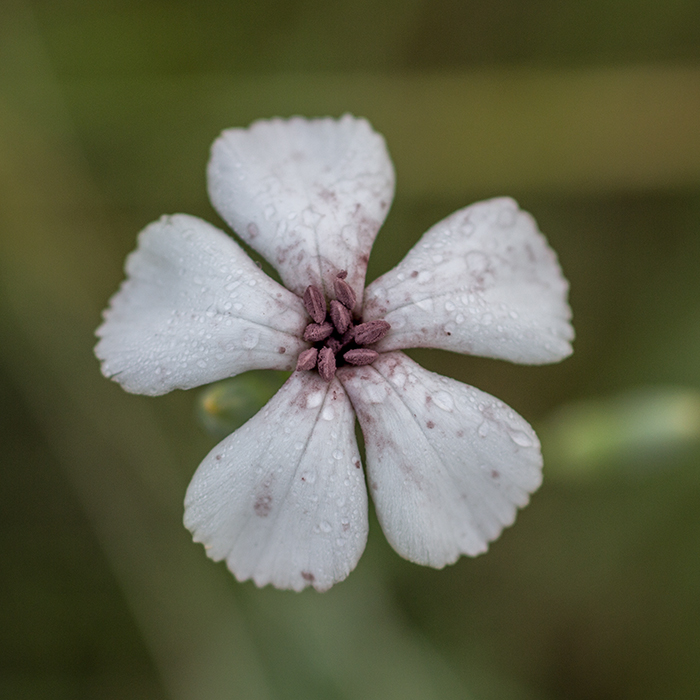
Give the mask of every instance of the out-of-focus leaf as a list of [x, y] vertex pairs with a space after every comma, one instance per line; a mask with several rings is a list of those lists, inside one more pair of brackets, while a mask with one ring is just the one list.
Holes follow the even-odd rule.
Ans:
[[539, 427], [548, 473], [565, 478], [591, 477], [613, 471], [637, 475], [665, 462], [681, 448], [700, 439], [700, 392], [688, 388], [646, 387], [608, 398], [587, 400], [568, 404], [560, 408]]

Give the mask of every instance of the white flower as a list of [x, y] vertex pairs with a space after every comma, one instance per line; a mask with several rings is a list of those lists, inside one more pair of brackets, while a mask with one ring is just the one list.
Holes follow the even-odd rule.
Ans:
[[190, 388], [260, 368], [297, 370], [258, 414], [214, 448], [198, 468], [186, 494], [185, 523], [213, 560], [224, 560], [238, 579], [299, 590], [309, 585], [323, 591], [346, 577], [359, 561], [368, 533], [367, 494], [355, 433], [356, 416], [365, 435], [367, 480], [382, 528], [395, 551], [411, 561], [440, 568], [462, 556], [483, 553], [541, 482], [541, 452], [532, 427], [502, 402], [474, 388], [423, 369], [399, 350], [414, 347], [431, 347], [531, 364], [555, 362], [570, 354], [573, 335], [565, 282], [555, 256], [531, 217], [506, 197], [463, 208], [429, 230], [395, 268], [363, 289], [369, 252], [394, 195], [394, 172], [383, 138], [364, 120], [347, 115], [339, 120], [274, 119], [227, 131], [214, 143], [208, 170], [209, 193], [214, 206], [239, 236], [277, 268], [286, 289], [262, 272], [231, 237], [202, 220], [182, 214], [165, 217], [145, 228], [126, 264], [127, 277], [105, 313], [96, 350], [104, 374], [134, 393], [153, 395]]

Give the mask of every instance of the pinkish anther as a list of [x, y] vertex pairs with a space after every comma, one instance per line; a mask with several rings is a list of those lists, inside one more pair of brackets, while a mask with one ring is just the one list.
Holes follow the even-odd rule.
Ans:
[[333, 379], [336, 369], [336, 364], [335, 355], [332, 349], [328, 347], [325, 347], [320, 350], [318, 364], [318, 370], [319, 374], [324, 381], [329, 382]]
[[346, 352], [343, 356], [344, 360], [350, 364], [358, 366], [368, 365], [375, 361], [379, 355], [379, 353], [371, 349], [365, 348], [358, 348]]
[[359, 345], [369, 345], [377, 342], [386, 336], [391, 327], [389, 323], [383, 320], [374, 320], [366, 323], [360, 324], [355, 327], [355, 342]]
[[314, 323], [310, 324], [304, 329], [303, 338], [305, 341], [314, 343], [321, 341], [330, 336], [333, 332], [333, 326], [330, 322], [326, 321], [320, 324]]
[[352, 316], [349, 310], [337, 300], [331, 300], [330, 305], [330, 316], [335, 327], [339, 334], [344, 334], [352, 322]]
[[347, 282], [345, 282], [343, 278], [338, 275], [334, 282], [334, 287], [336, 298], [341, 304], [351, 311], [354, 307], [356, 302], [356, 295], [354, 291]]
[[342, 345], [341, 341], [333, 337], [329, 337], [324, 345], [329, 348], [336, 354], [340, 351], [343, 345]]
[[348, 272], [342, 271], [335, 276], [334, 284], [336, 299], [330, 301], [330, 319], [328, 318], [326, 300], [318, 286], [309, 285], [303, 295], [303, 302], [307, 311], [314, 321], [306, 326], [303, 332], [303, 339], [315, 346], [300, 353], [297, 362], [296, 370], [311, 370], [316, 368], [320, 377], [328, 383], [334, 378], [337, 367], [345, 365], [362, 366], [372, 364], [380, 354], [376, 351], [363, 346], [370, 345], [382, 339], [390, 329], [390, 324], [382, 319], [354, 325], [352, 311], [357, 299], [353, 290], [345, 280]]
[[313, 369], [317, 363], [318, 352], [316, 348], [310, 348], [303, 351], [299, 354], [297, 362], [296, 369], [304, 371]]
[[343, 347], [353, 341], [355, 334], [355, 327], [351, 324], [349, 327], [341, 337], [340, 340], [342, 348]]
[[315, 285], [309, 285], [305, 291], [303, 297], [303, 302], [307, 311], [313, 320], [318, 324], [322, 323], [326, 316], [326, 301], [321, 291]]

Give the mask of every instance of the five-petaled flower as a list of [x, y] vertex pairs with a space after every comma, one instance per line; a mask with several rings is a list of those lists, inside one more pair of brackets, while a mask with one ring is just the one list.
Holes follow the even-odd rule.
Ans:
[[396, 552], [413, 562], [438, 567], [485, 551], [541, 482], [541, 453], [536, 435], [522, 417], [498, 400], [474, 388], [423, 369], [400, 351], [406, 348], [431, 347], [531, 364], [555, 362], [570, 354], [573, 335], [565, 281], [556, 258], [531, 217], [506, 197], [463, 208], [429, 229], [396, 267], [364, 288], [369, 252], [393, 198], [394, 172], [383, 138], [364, 120], [347, 115], [340, 119], [275, 119], [224, 132], [214, 144], [208, 170], [209, 193], [214, 206], [236, 233], [275, 267], [287, 288], [268, 278], [230, 236], [200, 219], [180, 214], [161, 218], [140, 233], [138, 249], [126, 259], [127, 277], [105, 313], [96, 350], [104, 373], [132, 393], [155, 395], [205, 384], [254, 369], [296, 370], [280, 390], [258, 414], [214, 448], [198, 468], [186, 494], [185, 523], [213, 560], [225, 560], [237, 579], [299, 590], [309, 585], [323, 591], [347, 576], [360, 559], [368, 534], [367, 488], [354, 433], [358, 417], [366, 447], [366, 478], [383, 531]]

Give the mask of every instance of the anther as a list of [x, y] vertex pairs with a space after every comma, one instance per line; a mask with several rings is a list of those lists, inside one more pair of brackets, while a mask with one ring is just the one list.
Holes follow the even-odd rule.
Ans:
[[357, 349], [350, 350], [343, 355], [344, 360], [350, 364], [357, 366], [361, 366], [370, 364], [376, 360], [379, 355], [379, 353], [371, 349], [365, 348], [359, 348]]
[[335, 327], [339, 334], [344, 334], [352, 322], [352, 317], [350, 311], [341, 303], [335, 300], [331, 300], [330, 305], [330, 316]]
[[326, 315], [326, 304], [325, 299], [321, 291], [315, 285], [309, 285], [305, 291], [303, 297], [303, 302], [307, 311], [313, 320], [318, 324], [322, 323], [325, 319]]
[[304, 329], [303, 338], [305, 341], [315, 343], [323, 340], [331, 335], [333, 331], [333, 326], [330, 322], [326, 321], [320, 324], [314, 323], [310, 324]]
[[296, 367], [296, 370], [300, 370], [304, 371], [313, 369], [317, 363], [318, 352], [316, 348], [310, 348], [303, 351], [299, 354]]
[[355, 334], [355, 327], [351, 324], [342, 336], [341, 335], [340, 341], [342, 348], [348, 344], [354, 340]]
[[329, 382], [333, 379], [336, 369], [336, 365], [335, 356], [331, 348], [325, 347], [320, 350], [318, 362], [318, 370], [319, 374], [324, 381]]
[[336, 298], [341, 304], [351, 311], [354, 307], [356, 302], [356, 297], [355, 293], [348, 283], [338, 274], [334, 282], [334, 287]]
[[324, 346], [329, 348], [333, 351], [334, 355], [340, 351], [343, 346], [341, 341], [331, 336], [327, 339]]
[[360, 324], [355, 327], [355, 342], [359, 345], [369, 345], [377, 342], [386, 336], [391, 327], [389, 323], [383, 320], [374, 320], [366, 323]]

